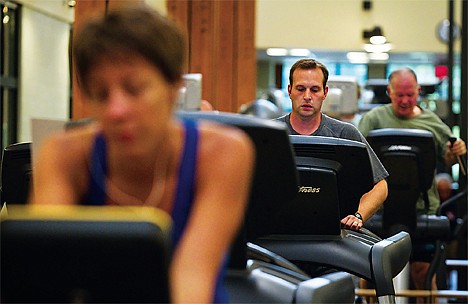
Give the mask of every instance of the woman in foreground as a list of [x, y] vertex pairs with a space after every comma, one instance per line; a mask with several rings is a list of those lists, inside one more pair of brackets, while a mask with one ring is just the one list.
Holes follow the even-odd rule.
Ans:
[[154, 206], [171, 214], [173, 219], [172, 242], [173, 246], [170, 274], [171, 302], [223, 302], [227, 300], [222, 285], [224, 259], [243, 217], [249, 192], [254, 158], [254, 146], [244, 133], [234, 128], [203, 122], [179, 121], [174, 118], [173, 109], [178, 97], [186, 54], [185, 38], [170, 21], [143, 5], [136, 4], [124, 9], [110, 11], [107, 16], [93, 20], [82, 27], [74, 39], [73, 54], [77, 78], [86, 101], [86, 106], [95, 123], [55, 135], [43, 144], [35, 165], [34, 178], [35, 188], [29, 202], [36, 204], [130, 205]]

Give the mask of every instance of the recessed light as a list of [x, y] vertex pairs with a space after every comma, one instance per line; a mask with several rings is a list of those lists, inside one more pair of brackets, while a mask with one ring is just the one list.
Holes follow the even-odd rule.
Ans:
[[266, 51], [267, 55], [272, 56], [286, 56], [288, 54], [288, 50], [284, 48], [268, 48]]

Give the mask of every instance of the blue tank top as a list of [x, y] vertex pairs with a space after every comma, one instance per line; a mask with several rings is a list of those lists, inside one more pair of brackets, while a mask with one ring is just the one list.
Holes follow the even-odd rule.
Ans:
[[[182, 120], [186, 131], [185, 140], [179, 172], [179, 178], [176, 190], [175, 199], [171, 213], [172, 219], [172, 227], [171, 236], [173, 249], [177, 246], [184, 232], [192, 207], [194, 192], [194, 185], [199, 133], [195, 122], [190, 120]], [[102, 132], [96, 136], [91, 156], [89, 189], [81, 204], [86, 205], [104, 205], [107, 199], [105, 183], [107, 170], [106, 153], [106, 144]], [[223, 264], [217, 278], [215, 291], [213, 301], [215, 303], [224, 303], [228, 302], [228, 296], [224, 286], [224, 278], [227, 266], [227, 260], [225, 257]]]

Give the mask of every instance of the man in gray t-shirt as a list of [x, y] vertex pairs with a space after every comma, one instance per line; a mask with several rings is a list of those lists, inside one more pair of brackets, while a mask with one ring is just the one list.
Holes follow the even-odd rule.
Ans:
[[288, 91], [292, 104], [292, 112], [275, 120], [286, 122], [291, 135], [313, 135], [344, 138], [365, 143], [367, 147], [373, 171], [374, 181], [374, 187], [368, 192], [363, 195], [360, 201], [358, 209], [355, 214], [347, 215], [340, 221], [345, 228], [357, 230], [361, 228], [364, 222], [374, 215], [377, 210], [381, 207], [387, 196], [387, 184], [385, 178], [389, 175], [361, 133], [351, 124], [334, 119], [327, 116], [321, 112], [322, 104], [328, 93], [328, 87], [326, 86], [329, 74], [327, 68], [321, 63], [312, 59], [301, 59], [291, 67], [289, 79]]

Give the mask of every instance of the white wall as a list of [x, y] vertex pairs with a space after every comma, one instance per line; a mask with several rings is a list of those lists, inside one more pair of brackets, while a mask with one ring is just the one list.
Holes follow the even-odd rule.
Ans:
[[31, 118], [67, 119], [69, 115], [70, 83], [68, 49], [70, 30], [70, 24], [53, 16], [24, 5], [22, 12], [22, 20], [20, 66], [20, 86], [19, 97], [20, 101], [19, 126], [19, 141], [26, 141], [31, 140]]
[[[21, 44], [20, 63], [19, 120], [18, 141], [28, 141], [32, 140], [31, 123], [31, 118], [69, 119], [70, 95], [69, 57], [68, 52], [71, 26], [74, 20], [74, 9], [67, 6], [66, 1], [62, 0], [18, 0], [17, 2], [22, 5]], [[165, 0], [145, 0], [148, 4], [163, 14], [167, 13]]]
[[74, 9], [68, 6], [66, 0], [16, 0], [16, 2], [20, 3], [23, 7], [27, 7], [36, 11], [40, 12], [45, 15], [56, 18], [64, 22], [69, 24], [73, 23], [74, 17]]
[[[448, 16], [448, 1], [442, 0], [372, 0], [372, 10], [366, 12], [362, 8], [362, 0], [257, 0], [256, 48], [281, 47], [292, 48], [296, 47], [323, 50], [354, 51], [362, 51], [362, 30], [370, 30], [376, 25], [380, 25], [383, 29], [384, 33], [395, 48], [394, 52], [414, 52], [418, 51], [431, 52], [447, 52], [447, 46], [438, 40], [435, 34], [437, 23]], [[460, 21], [460, 14], [461, 0], [456, 0], [455, 16]]]
[[168, 15], [167, 14], [166, 0], [145, 0], [145, 4], [146, 3], [151, 7], [159, 12], [164, 15]]

